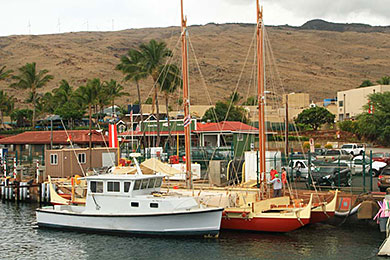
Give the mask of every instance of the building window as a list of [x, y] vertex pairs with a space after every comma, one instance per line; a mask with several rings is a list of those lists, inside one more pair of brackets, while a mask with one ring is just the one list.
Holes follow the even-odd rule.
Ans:
[[131, 183], [132, 182], [124, 182], [124, 192], [129, 192], [130, 191]]
[[348, 113], [346, 113], [346, 119], [349, 119], [350, 118], [350, 114]]
[[344, 118], [343, 114], [339, 114], [339, 121], [343, 121], [344, 119]]
[[131, 202], [131, 207], [139, 207], [139, 202]]
[[90, 191], [93, 193], [103, 193], [103, 182], [91, 181], [90, 184]]
[[339, 107], [343, 107], [343, 101], [339, 101]]
[[243, 134], [238, 134], [237, 139], [237, 141], [243, 141], [244, 139]]
[[51, 154], [50, 157], [50, 164], [53, 165], [58, 165], [58, 154]]
[[158, 208], [158, 203], [150, 203], [150, 208]]
[[82, 153], [78, 154], [78, 159], [79, 163], [85, 164], [86, 162], [86, 154], [85, 153]]
[[119, 192], [120, 190], [120, 182], [114, 182], [108, 181], [107, 184], [107, 191], [110, 192]]

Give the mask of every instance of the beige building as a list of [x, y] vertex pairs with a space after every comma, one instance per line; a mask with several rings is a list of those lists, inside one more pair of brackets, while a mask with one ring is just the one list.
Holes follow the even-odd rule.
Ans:
[[337, 114], [336, 118], [338, 121], [342, 121], [346, 119], [353, 119], [359, 114], [363, 112], [363, 106], [367, 104], [369, 95], [375, 93], [381, 93], [385, 92], [390, 91], [390, 85], [378, 85], [376, 86], [366, 87], [347, 90], [348, 91], [341, 91], [337, 93], [337, 101], [338, 99], [337, 108]]
[[286, 102], [286, 98], [288, 95], [288, 104], [289, 108], [301, 109], [305, 109], [309, 107], [310, 103], [310, 97], [308, 93], [288, 93], [290, 94], [283, 95], [283, 104], [287, 103]]

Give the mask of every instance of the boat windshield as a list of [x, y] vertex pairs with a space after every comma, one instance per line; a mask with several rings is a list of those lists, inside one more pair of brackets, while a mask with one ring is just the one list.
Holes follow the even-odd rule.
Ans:
[[353, 145], [344, 145], [340, 148], [347, 149], [349, 149], [353, 148]]

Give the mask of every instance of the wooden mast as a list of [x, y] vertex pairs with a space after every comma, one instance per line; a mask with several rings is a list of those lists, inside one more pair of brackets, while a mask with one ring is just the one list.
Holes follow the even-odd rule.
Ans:
[[265, 141], [266, 143], [265, 126], [265, 111], [264, 113], [265, 108], [264, 83], [264, 55], [263, 48], [264, 50], [263, 41], [263, 11], [259, 4], [259, 0], [257, 0], [257, 68], [258, 98], [259, 125], [259, 168], [260, 180], [263, 181], [265, 180], [266, 163], [265, 152], [266, 148]]
[[186, 24], [188, 19], [183, 15], [183, 0], [181, 0], [181, 33], [182, 49], [182, 67], [183, 89], [183, 94], [184, 116], [184, 124], [188, 120], [190, 120], [190, 123], [184, 127], [185, 135], [185, 147], [186, 169], [186, 188], [192, 188], [192, 181], [191, 160], [191, 156], [190, 147], [191, 143], [190, 139], [191, 120], [190, 115], [190, 107], [188, 85], [188, 66], [187, 55], [188, 51], [187, 46], [187, 37], [186, 39], [187, 28]]

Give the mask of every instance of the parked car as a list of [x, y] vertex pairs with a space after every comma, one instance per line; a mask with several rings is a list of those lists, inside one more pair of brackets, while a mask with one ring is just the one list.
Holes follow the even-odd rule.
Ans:
[[[308, 164], [308, 160], [306, 159], [300, 159], [298, 160], [294, 160], [290, 161], [288, 168], [288, 173], [292, 174], [294, 178], [297, 176], [297, 171], [301, 172], [300, 173], [301, 178], [306, 179], [308, 178], [308, 173], [309, 169]], [[312, 170], [314, 170], [313, 164], [312, 166]]]
[[329, 162], [337, 160], [350, 160], [354, 157], [352, 155], [344, 150], [332, 149], [325, 151], [324, 154], [316, 156], [316, 159], [324, 161]]
[[388, 166], [384, 168], [378, 177], [378, 181], [377, 183], [378, 187], [381, 192], [385, 192], [388, 187], [389, 189], [390, 185], [390, 166]]
[[[312, 185], [321, 186], [329, 186], [335, 188], [338, 186], [351, 186], [352, 182], [352, 175], [350, 169], [346, 163], [331, 163], [328, 165], [322, 165], [318, 168], [312, 173], [313, 181]], [[311, 180], [308, 178], [308, 185], [310, 184]]]
[[364, 145], [360, 144], [352, 143], [348, 144], [346, 144], [342, 145], [341, 150], [343, 150], [349, 153], [353, 156], [359, 155], [363, 154], [364, 150], [365, 150]]
[[[346, 163], [350, 166], [350, 167], [352, 171], [352, 174], [362, 174], [363, 172], [363, 157], [364, 156], [360, 155], [352, 159], [352, 161]], [[377, 161], [373, 161], [372, 164], [372, 173], [373, 177], [377, 177], [384, 167], [388, 166], [387, 165], [386, 163]], [[368, 174], [370, 169], [370, 158], [366, 156], [365, 155], [364, 167], [365, 165], [365, 170], [366, 174]]]
[[387, 164], [390, 164], [390, 153], [386, 152], [376, 152], [372, 154], [372, 158], [374, 161], [383, 162]]

